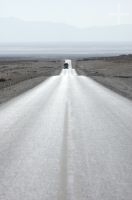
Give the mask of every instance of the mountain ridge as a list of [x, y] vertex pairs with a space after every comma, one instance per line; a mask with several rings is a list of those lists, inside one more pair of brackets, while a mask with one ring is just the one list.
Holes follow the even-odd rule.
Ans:
[[103, 41], [107, 42], [116, 41], [128, 41], [132, 42], [132, 37], [131, 39], [132, 31], [132, 25], [130, 24], [121, 25], [115, 26], [116, 25], [108, 26], [97, 26], [82, 28], [66, 24], [54, 22], [40, 21], [25, 21], [20, 19], [14, 18], [0, 18], [0, 42], [46, 42], [50, 41], [57, 42], [57, 41], [64, 42], [71, 41], [76, 42], [82, 42], [97, 41], [101, 42]]

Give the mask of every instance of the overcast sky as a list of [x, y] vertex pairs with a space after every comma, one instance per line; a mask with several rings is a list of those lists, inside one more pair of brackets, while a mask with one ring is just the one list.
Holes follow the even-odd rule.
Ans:
[[123, 16], [120, 19], [120, 23], [123, 24], [132, 24], [132, 17], [131, 13], [132, 7], [132, 0], [0, 0], [0, 17], [14, 17], [26, 20], [39, 21], [45, 21], [60, 22], [73, 25], [80, 27], [98, 26], [103, 25], [115, 25], [119, 22], [119, 18], [117, 22], [117, 16], [114, 16], [109, 13], [116, 13], [117, 11], [118, 4], [120, 3], [122, 13], [129, 13], [129, 15]]

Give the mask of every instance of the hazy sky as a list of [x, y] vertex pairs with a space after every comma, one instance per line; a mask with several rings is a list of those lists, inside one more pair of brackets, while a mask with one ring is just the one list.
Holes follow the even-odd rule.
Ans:
[[118, 4], [120, 3], [122, 13], [129, 13], [129, 15], [123, 16], [120, 19], [120, 23], [123, 24], [132, 24], [132, 17], [131, 13], [132, 5], [132, 0], [0, 0], [0, 17], [15, 17], [26, 20], [39, 21], [45, 21], [60, 22], [73, 25], [80, 27], [86, 27], [98, 25], [110, 25], [117, 24], [117, 16], [113, 16], [109, 13], [113, 13], [117, 12]]

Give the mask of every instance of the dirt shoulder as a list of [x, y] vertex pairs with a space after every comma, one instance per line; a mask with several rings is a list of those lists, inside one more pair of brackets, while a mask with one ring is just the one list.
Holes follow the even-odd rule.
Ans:
[[62, 62], [61, 60], [39, 59], [16, 58], [15, 58], [0, 58], [0, 103], [2, 103], [9, 100], [14, 97], [34, 87], [40, 83], [44, 81], [51, 76], [59, 75], [61, 71]]
[[97, 81], [107, 87], [130, 99], [132, 99], [132, 57], [131, 55], [125, 56], [126, 55], [122, 56], [115, 57], [101, 58], [94, 58], [76, 60], [75, 63], [75, 67], [79, 75], [84, 75], [89, 77]]

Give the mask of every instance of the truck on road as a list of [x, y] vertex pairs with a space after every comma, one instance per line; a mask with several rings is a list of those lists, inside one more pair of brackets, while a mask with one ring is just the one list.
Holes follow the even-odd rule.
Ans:
[[69, 68], [69, 64], [68, 63], [64, 63], [64, 69], [68, 69]]

